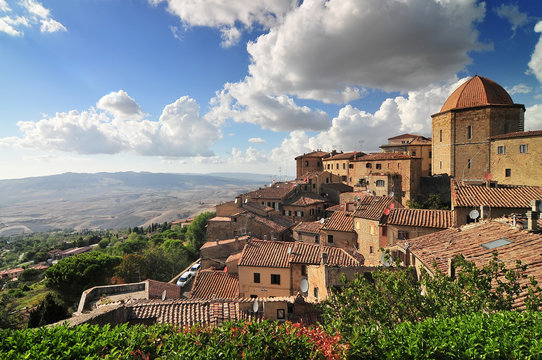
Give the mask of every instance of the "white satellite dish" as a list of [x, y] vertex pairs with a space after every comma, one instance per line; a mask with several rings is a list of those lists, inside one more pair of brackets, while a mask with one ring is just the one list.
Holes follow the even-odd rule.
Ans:
[[539, 211], [542, 212], [542, 202], [540, 202], [538, 208]]
[[245, 198], [244, 203], [246, 204], [248, 202], [248, 198]]
[[325, 220], [325, 218], [322, 218], [318, 221], [322, 224], [324, 224]]
[[394, 191], [390, 192], [389, 196], [392, 197], [394, 197], [394, 192], [392, 192]]
[[167, 296], [167, 293], [165, 289], [162, 294], [162, 297], [161, 297], [163, 301], [166, 300]]
[[253, 304], [253, 312], [258, 312], [259, 308], [259, 304], [258, 301], [255, 301]]
[[307, 292], [309, 288], [309, 284], [307, 280], [308, 279], [302, 279], [300, 283], [300, 290], [304, 293], [306, 293]]
[[288, 255], [290, 255], [292, 251], [292, 248], [290, 247], [288, 247], [287, 252]]
[[478, 218], [480, 214], [478, 210], [474, 209], [475, 210], [470, 211], [469, 215], [469, 219], [470, 218], [474, 220]]
[[358, 202], [362, 199], [359, 197], [355, 197], [354, 201], [355, 200], [357, 202]]
[[234, 202], [236, 205], [238, 203], [238, 199], [236, 198]]
[[393, 263], [393, 259], [391, 255], [389, 254], [383, 253], [381, 256], [381, 261], [383, 266], [388, 267], [390, 267]]

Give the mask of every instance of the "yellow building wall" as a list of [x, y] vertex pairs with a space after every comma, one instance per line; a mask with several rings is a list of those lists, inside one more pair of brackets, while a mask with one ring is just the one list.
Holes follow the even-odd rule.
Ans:
[[365, 260], [364, 265], [369, 266], [376, 266], [380, 264], [380, 259], [381, 255], [379, 237], [379, 223], [378, 221], [360, 218], [354, 218], [354, 229], [357, 234], [358, 248], [358, 252], [363, 255]]
[[[290, 296], [291, 281], [289, 268], [270, 268], [264, 267], [238, 266], [239, 276], [239, 285], [240, 297], [250, 298], [252, 294], [261, 297], [268, 297], [273, 296], [277, 297], [282, 296]], [[271, 274], [276, 274], [280, 275], [280, 284], [271, 284]], [[254, 273], [260, 273], [260, 283], [254, 283]]]
[[[354, 232], [347, 232], [327, 230], [321, 230], [320, 235], [320, 240], [322, 245], [331, 246], [351, 250], [357, 247], [357, 234]], [[333, 235], [333, 243], [328, 243], [328, 235]]]
[[[542, 136], [493, 140], [490, 146], [490, 156], [491, 160], [490, 171], [492, 175], [492, 180], [502, 184], [525, 185], [542, 186]], [[520, 153], [520, 145], [527, 145], [527, 153]], [[504, 146], [505, 154], [498, 154], [498, 146]], [[510, 169], [510, 176], [506, 177], [506, 169]]]

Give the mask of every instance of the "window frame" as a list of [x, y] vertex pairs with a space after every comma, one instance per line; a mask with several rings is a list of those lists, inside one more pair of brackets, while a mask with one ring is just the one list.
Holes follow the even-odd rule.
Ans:
[[257, 284], [261, 283], [261, 274], [258, 272], [254, 272], [253, 275], [253, 282], [255, 283], [259, 283]]
[[273, 285], [280, 285], [280, 274], [270, 274], [270, 283]]

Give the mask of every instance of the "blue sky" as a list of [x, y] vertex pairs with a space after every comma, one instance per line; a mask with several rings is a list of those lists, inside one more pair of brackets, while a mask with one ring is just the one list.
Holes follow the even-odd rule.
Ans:
[[68, 172], [135, 171], [194, 173], [233, 171], [293, 176], [295, 155], [315, 149], [376, 151], [386, 138], [408, 131], [430, 136], [430, 114], [437, 113], [448, 95], [468, 77], [478, 74], [494, 80], [508, 90], [516, 103], [526, 104], [526, 130], [542, 129], [542, 3], [534, 0], [505, 1], [445, 0], [330, 0], [326, 1], [254, 0], [0, 0], [0, 179], [28, 177]]

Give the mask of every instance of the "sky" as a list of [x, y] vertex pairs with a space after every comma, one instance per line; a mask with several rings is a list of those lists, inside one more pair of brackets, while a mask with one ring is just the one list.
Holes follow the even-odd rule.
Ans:
[[431, 136], [431, 114], [437, 113], [449, 95], [463, 82], [477, 74], [494, 80], [509, 92], [515, 103], [525, 104], [525, 130], [542, 130], [542, 0], [501, 1], [451, 0], [127, 0], [0, 0], [0, 179], [22, 178], [70, 172], [101, 172], [134, 171], [184, 173], [243, 172], [266, 174], [277, 180], [295, 177], [295, 156], [315, 150], [375, 151], [391, 137], [405, 132]]

